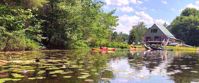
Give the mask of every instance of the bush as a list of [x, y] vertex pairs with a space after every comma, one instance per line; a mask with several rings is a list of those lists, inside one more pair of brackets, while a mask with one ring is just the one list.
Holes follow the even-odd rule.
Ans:
[[112, 42], [108, 44], [108, 47], [119, 48], [128, 48], [128, 44], [123, 42]]

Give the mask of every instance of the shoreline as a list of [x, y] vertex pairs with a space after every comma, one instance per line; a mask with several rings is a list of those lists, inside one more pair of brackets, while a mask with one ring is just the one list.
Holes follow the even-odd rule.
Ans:
[[[81, 49], [47, 49], [43, 50], [43, 49], [38, 50], [26, 51], [0, 51], [0, 54], [20, 54], [32, 52], [39, 52], [40, 50], [40, 52], [55, 51], [63, 51], [78, 50], [85, 50], [85, 48]], [[173, 46], [167, 46], [166, 45], [165, 50], [172, 51], [194, 51], [199, 52], [199, 47], [187, 47]], [[145, 48], [139, 45], [135, 47], [137, 47], [138, 48], [134, 51], [144, 51], [145, 49]], [[121, 50], [121, 48], [116, 48], [116, 52], [118, 50]], [[86, 48], [86, 50], [90, 50], [92, 48]], [[129, 50], [129, 48], [124, 48], [127, 50]]]

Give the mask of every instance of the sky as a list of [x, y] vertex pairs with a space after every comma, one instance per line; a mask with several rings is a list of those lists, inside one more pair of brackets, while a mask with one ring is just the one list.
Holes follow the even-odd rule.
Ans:
[[104, 11], [108, 12], [113, 10], [116, 9], [116, 11], [114, 15], [118, 16], [118, 24], [120, 24], [116, 27], [115, 27], [117, 32], [121, 32], [126, 33], [128, 34], [130, 30], [131, 30], [133, 25], [137, 25], [140, 22], [144, 22], [147, 27], [149, 27], [153, 25], [154, 23], [159, 24], [164, 24], [165, 22], [168, 24], [169, 24], [178, 16], [179, 16], [182, 10], [188, 7], [191, 8], [195, 8], [199, 10], [199, 0], [100, 0], [106, 3], [104, 7], [103, 8]]

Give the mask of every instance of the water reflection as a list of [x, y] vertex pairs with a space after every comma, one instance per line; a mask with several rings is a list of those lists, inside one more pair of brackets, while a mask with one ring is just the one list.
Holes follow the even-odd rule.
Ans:
[[130, 52], [126, 51], [122, 51], [114, 53], [108, 54], [95, 53], [91, 53], [88, 51], [83, 51], [52, 51], [36, 52], [24, 53], [19, 55], [17, 54], [0, 54], [0, 63], [5, 63], [0, 65], [0, 82], [11, 83], [15, 83], [13, 82], [20, 83], [161, 83], [184, 83], [199, 82], [199, 56], [195, 53], [182, 52], [164, 51], [148, 51], [140, 52], [132, 51]]
[[[128, 57], [119, 58], [113, 59], [109, 62], [109, 68], [112, 72], [113, 71], [115, 77], [110, 80], [111, 83], [160, 83], [158, 82], [165, 83], [190, 83], [194, 81], [197, 81], [197, 83], [199, 78], [198, 71], [199, 71], [198, 68], [199, 67], [198, 63], [199, 57], [194, 53], [180, 53], [165, 51], [146, 51], [142, 52], [132, 52], [128, 53]], [[184, 68], [179, 68], [180, 66]], [[189, 75], [189, 77], [186, 76]], [[174, 55], [177, 54], [179, 55]], [[192, 67], [194, 66], [195, 68]], [[193, 71], [188, 71], [191, 70]]]

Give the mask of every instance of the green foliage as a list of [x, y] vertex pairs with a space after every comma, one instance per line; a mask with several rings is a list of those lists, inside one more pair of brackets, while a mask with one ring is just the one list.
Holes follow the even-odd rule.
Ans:
[[131, 44], [134, 42], [135, 43], [142, 42], [144, 36], [147, 30], [147, 29], [144, 23], [142, 22], [140, 23], [138, 23], [138, 25], [133, 26], [131, 31], [130, 32], [128, 43]]
[[198, 15], [199, 10], [187, 8], [188, 9], [183, 10], [181, 14], [181, 16], [177, 17], [171, 24], [172, 28], [171, 31], [175, 36], [177, 38], [184, 41], [187, 44], [195, 46], [199, 46], [199, 38], [198, 40], [199, 36], [199, 28], [198, 30], [199, 24], [199, 13]]
[[48, 4], [47, 5], [49, 9], [44, 13], [40, 14], [40, 17], [47, 21], [44, 23], [43, 30], [44, 34], [47, 38], [48, 39], [44, 40], [44, 44], [49, 48], [67, 49], [83, 47], [93, 46], [98, 46], [106, 44], [109, 42], [109, 39], [112, 32], [112, 27], [116, 25], [116, 21], [117, 21], [116, 17], [112, 15], [113, 13], [114, 12], [106, 13], [101, 10], [101, 8], [103, 5], [103, 3], [90, 0], [81, 0], [83, 1], [75, 0], [71, 1], [63, 0], [60, 1], [56, 0], [50, 0]]
[[0, 4], [3, 4], [9, 6], [20, 6], [24, 8], [28, 8], [32, 9], [44, 7], [42, 6], [48, 2], [47, 0], [2, 0], [1, 2], [0, 0]]
[[108, 45], [108, 47], [119, 48], [128, 48], [128, 43], [122, 42], [110, 42]]
[[[117, 25], [117, 16], [114, 16], [114, 11], [109, 12], [105, 12], [102, 10], [103, 2], [90, 0], [4, 0], [0, 2], [0, 24], [1, 28], [0, 39], [0, 46], [1, 50], [31, 50], [38, 48], [43, 45], [50, 49], [64, 49], [83, 48], [100, 46], [105, 45], [107, 46], [111, 41], [111, 36], [113, 31], [113, 27]], [[124, 41], [124, 38], [118, 36], [117, 42], [122, 39], [120, 42]]]
[[199, 11], [197, 9], [193, 8], [188, 8], [184, 9], [181, 13], [181, 16], [199, 16]]
[[113, 32], [112, 34], [111, 41], [116, 42], [126, 42], [128, 39], [128, 35], [124, 33], [120, 32], [119, 35], [117, 32]]
[[37, 42], [41, 41], [42, 36], [38, 33], [41, 33], [40, 27], [41, 21], [37, 20], [33, 14], [32, 15], [31, 10], [25, 10], [20, 8], [16, 8], [0, 5], [0, 40], [1, 38], [0, 43], [1, 50], [7, 51], [7, 50], [11, 51], [22, 50], [30, 50], [38, 48], [39, 46]]

